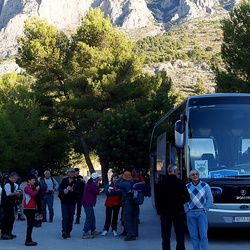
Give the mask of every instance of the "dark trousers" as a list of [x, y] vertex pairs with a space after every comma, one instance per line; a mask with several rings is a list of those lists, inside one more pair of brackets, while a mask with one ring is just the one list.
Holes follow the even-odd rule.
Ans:
[[73, 226], [73, 223], [75, 211], [75, 204], [65, 204], [61, 203], [62, 221], [62, 232], [67, 232], [65, 233], [70, 234], [72, 230]]
[[14, 207], [8, 206], [3, 206], [3, 210], [2, 227], [2, 231], [1, 229], [2, 235], [7, 234], [8, 234], [12, 233], [15, 217], [15, 211]]
[[176, 246], [176, 250], [185, 250], [184, 236], [185, 234], [185, 224], [184, 226], [185, 215], [184, 211], [175, 211], [171, 212], [166, 212], [162, 214], [161, 213], [160, 219], [161, 217], [161, 225], [162, 245], [162, 250], [170, 250], [171, 248], [170, 242], [172, 225], [173, 223], [176, 236], [176, 241], [177, 245]]
[[76, 210], [76, 218], [79, 219], [80, 219], [81, 215], [82, 206], [81, 201], [82, 203], [82, 195], [78, 195], [77, 197]]
[[124, 204], [123, 208], [124, 218], [124, 225], [128, 236], [138, 236], [138, 220], [139, 206], [130, 204]]
[[38, 211], [34, 209], [24, 209], [24, 213], [26, 217], [27, 223], [26, 238], [26, 242], [31, 242], [32, 240], [32, 234], [33, 228], [36, 224], [35, 215], [35, 213]]
[[120, 208], [120, 206], [114, 206], [110, 207], [106, 206], [106, 217], [105, 221], [104, 230], [110, 231], [109, 230], [110, 226], [113, 228], [111, 229], [117, 231], [117, 224]]

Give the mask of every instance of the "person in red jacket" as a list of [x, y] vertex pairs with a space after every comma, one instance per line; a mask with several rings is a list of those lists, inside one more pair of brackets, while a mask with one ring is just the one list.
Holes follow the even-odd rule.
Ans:
[[23, 207], [24, 213], [27, 219], [27, 223], [26, 238], [25, 245], [28, 246], [36, 246], [37, 242], [32, 241], [32, 232], [33, 228], [36, 224], [35, 215], [37, 212], [37, 205], [35, 200], [35, 196], [36, 196], [40, 188], [40, 186], [39, 185], [35, 187], [36, 177], [35, 175], [31, 174], [27, 177], [27, 184], [24, 189], [24, 202]]
[[118, 174], [114, 173], [111, 177], [111, 181], [110, 183], [106, 185], [105, 190], [107, 197], [104, 205], [106, 206], [106, 216], [104, 228], [102, 234], [102, 236], [106, 236], [109, 230], [110, 226], [112, 227], [112, 232], [114, 236], [118, 236], [117, 229], [117, 224], [120, 208], [122, 204], [121, 194], [121, 190], [119, 189], [114, 185], [119, 176]]

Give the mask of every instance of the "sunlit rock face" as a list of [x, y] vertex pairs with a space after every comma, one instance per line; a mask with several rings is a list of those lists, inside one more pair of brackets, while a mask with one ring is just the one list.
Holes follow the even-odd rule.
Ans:
[[[60, 0], [0, 0], [0, 58], [9, 58], [17, 53], [17, 38], [23, 35], [24, 23], [25, 19], [34, 16], [42, 18], [46, 18], [48, 22], [54, 25], [59, 29], [66, 30], [74, 30], [75, 27], [80, 25], [82, 16], [91, 8], [100, 7], [105, 14], [110, 16], [111, 22], [124, 30], [129, 34], [144, 36], [151, 35], [155, 35], [163, 30], [164, 23], [169, 22], [173, 22], [187, 17], [191, 18], [201, 16], [205, 14], [209, 14], [213, 15], [215, 8], [219, 6], [228, 10], [237, 4], [241, 0], [149, 0]], [[9, 64], [7, 68], [11, 66]]]

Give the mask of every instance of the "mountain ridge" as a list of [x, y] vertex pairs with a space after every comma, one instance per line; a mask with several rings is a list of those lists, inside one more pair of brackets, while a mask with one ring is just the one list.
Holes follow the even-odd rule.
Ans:
[[[153, 0], [82, 0], [53, 0], [53, 2], [48, 0], [22, 0], [18, 1], [8, 0], [0, 0], [0, 60], [2, 57], [2, 62], [0, 62], [0, 75], [14, 70], [17, 72], [23, 71], [15, 64], [14, 57], [17, 52], [17, 37], [23, 36], [24, 23], [25, 19], [34, 16], [47, 19], [47, 21], [62, 30], [71, 30], [80, 25], [82, 16], [91, 8], [99, 7], [105, 14], [110, 16], [111, 22], [116, 25], [125, 32], [129, 36], [136, 40], [146, 36], [153, 36], [157, 34], [162, 34], [166, 31], [170, 30], [177, 25], [185, 29], [191, 29], [194, 25], [195, 20], [204, 19], [220, 19], [237, 4], [239, 0]], [[175, 67], [173, 72], [177, 71]]]
[[82, 17], [90, 8], [100, 7], [105, 14], [110, 16], [112, 23], [119, 26], [128, 33], [131, 31], [143, 29], [144, 35], [155, 35], [164, 31], [165, 27], [165, 23], [178, 21], [184, 18], [193, 18], [208, 14], [212, 15], [219, 5], [222, 12], [225, 6], [234, 6], [234, 1], [230, 0], [218, 2], [217, 0], [153, 0], [149, 2], [145, 0], [125, 0], [121, 1], [117, 0], [53, 0], [53, 2], [48, 0], [22, 0], [18, 1], [8, 0], [0, 0], [0, 58], [7, 58], [16, 54], [17, 48], [16, 39], [23, 34], [24, 20], [32, 16], [37, 16], [41, 18], [46, 18], [48, 22], [54, 25], [59, 29], [71, 29], [79, 25]]

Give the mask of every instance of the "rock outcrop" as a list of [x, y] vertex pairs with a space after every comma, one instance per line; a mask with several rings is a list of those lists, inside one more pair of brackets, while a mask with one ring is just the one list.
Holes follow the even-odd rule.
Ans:
[[59, 29], [67, 30], [68, 29], [73, 29], [80, 24], [82, 16], [91, 8], [100, 7], [105, 14], [110, 16], [112, 22], [126, 31], [127, 33], [140, 34], [140, 36], [154, 35], [163, 31], [164, 23], [171, 22], [187, 17], [191, 18], [201, 16], [205, 14], [212, 14], [215, 7], [219, 5], [230, 10], [238, 0], [154, 0], [150, 1], [146, 0], [17, 0], [0, 0], [0, 58], [8, 58], [16, 54], [17, 50], [17, 37], [22, 36], [24, 25], [24, 20], [32, 16], [37, 16], [41, 18], [46, 18], [48, 22], [54, 25]]
[[71, 29], [79, 25], [82, 17], [91, 7], [100, 7], [104, 12], [106, 14], [110, 15], [112, 22], [126, 30], [135, 29], [139, 29], [148, 26], [152, 26], [153, 29], [154, 18], [151, 12], [147, 7], [145, 0], [126, 0], [122, 1], [116, 0], [102, 0], [98, 1], [90, 0], [39, 0], [21, 0], [17, 1], [9, 0], [0, 0], [0, 58], [6, 58], [16, 53], [16, 39], [23, 34], [24, 20], [32, 16], [37, 16], [41, 18], [45, 18], [59, 29]]

